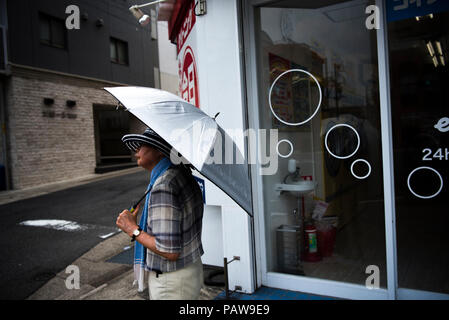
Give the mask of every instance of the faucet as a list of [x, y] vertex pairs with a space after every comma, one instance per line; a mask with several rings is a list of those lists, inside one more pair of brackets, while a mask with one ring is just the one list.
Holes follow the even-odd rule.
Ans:
[[289, 168], [289, 174], [286, 175], [283, 181], [284, 184], [286, 184], [289, 177], [292, 177], [292, 180], [295, 182], [300, 181], [301, 176], [300, 175], [300, 167], [296, 166], [295, 171], [291, 173]]

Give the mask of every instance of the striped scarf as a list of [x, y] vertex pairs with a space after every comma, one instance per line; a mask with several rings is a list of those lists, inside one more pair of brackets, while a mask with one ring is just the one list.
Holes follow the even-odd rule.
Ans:
[[[139, 225], [143, 232], [147, 232], [148, 208], [151, 195], [151, 190], [153, 186], [158, 177], [162, 175], [172, 164], [168, 158], [164, 157], [159, 162], [153, 169], [151, 172], [150, 181], [147, 190], [150, 190], [147, 194]], [[147, 248], [143, 246], [143, 245], [136, 241], [135, 245], [134, 260], [134, 281], [133, 285], [138, 284], [138, 291], [141, 292], [144, 290], [144, 280], [147, 251], [146, 252]]]

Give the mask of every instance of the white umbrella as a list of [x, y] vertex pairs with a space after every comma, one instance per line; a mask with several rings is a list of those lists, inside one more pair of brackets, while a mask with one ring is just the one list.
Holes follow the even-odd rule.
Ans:
[[114, 87], [104, 89], [111, 94], [129, 111], [168, 142], [186, 160], [198, 171], [228, 195], [251, 216], [253, 215], [251, 201], [250, 181], [247, 164], [235, 143], [223, 129], [217, 124], [215, 120], [196, 107], [177, 96], [168, 92], [152, 88], [138, 87]]

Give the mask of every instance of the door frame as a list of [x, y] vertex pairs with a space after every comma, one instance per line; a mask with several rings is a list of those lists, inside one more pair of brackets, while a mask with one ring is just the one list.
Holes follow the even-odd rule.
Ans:
[[377, 31], [378, 64], [379, 80], [379, 91], [380, 105], [381, 127], [382, 161], [383, 165], [384, 202], [386, 246], [387, 278], [387, 283], [388, 299], [397, 299], [397, 289], [398, 285], [397, 276], [397, 268], [396, 225], [394, 177], [393, 154], [392, 126], [389, 71], [388, 46], [387, 30], [386, 9], [384, 0], [376, 0], [376, 5], [379, 9], [380, 15], [380, 27]]

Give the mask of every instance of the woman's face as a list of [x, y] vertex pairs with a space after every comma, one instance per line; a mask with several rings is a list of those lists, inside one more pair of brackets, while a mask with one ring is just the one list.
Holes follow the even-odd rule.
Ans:
[[158, 150], [148, 145], [144, 144], [142, 144], [138, 149], [136, 153], [135, 152], [135, 156], [137, 159], [137, 164], [143, 168], [148, 170], [151, 171], [157, 163], [161, 160], [163, 156], [161, 152]]

